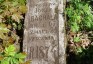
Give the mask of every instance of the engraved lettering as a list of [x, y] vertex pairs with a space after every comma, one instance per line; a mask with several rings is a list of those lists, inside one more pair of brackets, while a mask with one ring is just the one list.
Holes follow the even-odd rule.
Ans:
[[45, 55], [43, 51], [44, 49], [44, 47], [42, 45], [39, 49], [39, 58], [44, 58]]
[[[39, 59], [45, 58], [46, 60], [48, 57], [48, 53], [49, 47], [44, 46], [46, 47], [42, 46], [37, 46], [35, 47], [31, 46], [30, 49], [29, 53], [30, 52], [29, 56], [30, 54], [29, 58], [34, 59], [36, 58]], [[28, 49], [29, 49], [29, 48], [28, 47]]]

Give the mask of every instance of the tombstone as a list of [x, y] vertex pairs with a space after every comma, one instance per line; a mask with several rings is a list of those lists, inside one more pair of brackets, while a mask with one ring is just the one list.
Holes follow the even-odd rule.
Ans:
[[24, 50], [27, 54], [27, 56], [26, 60], [30, 60], [32, 61], [31, 64], [66, 64], [65, 57], [65, 50], [64, 35], [64, 21], [62, 16], [63, 10], [64, 9], [60, 9], [63, 7], [63, 3], [62, 0], [27, 0], [27, 5], [28, 9], [25, 19], [24, 28], [25, 26], [24, 30], [24, 34], [23, 47], [23, 52]]

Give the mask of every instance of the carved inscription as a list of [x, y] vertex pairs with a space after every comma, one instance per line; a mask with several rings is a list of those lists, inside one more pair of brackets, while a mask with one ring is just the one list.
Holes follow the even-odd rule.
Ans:
[[[39, 46], [35, 46], [37, 47], [30, 46], [32, 47], [28, 48], [30, 51], [30, 53], [28, 53], [32, 56], [28, 56], [28, 58], [33, 59], [40, 59], [44, 58], [44, 59], [48, 58], [48, 53], [49, 47]], [[37, 52], [37, 53], [36, 54], [36, 52]]]
[[31, 40], [30, 41], [42, 40], [53, 40], [53, 36], [44, 36], [46, 37], [42, 36], [44, 37], [30, 37]]
[[[27, 39], [25, 43], [27, 43], [26, 46], [27, 47], [24, 46], [25, 49], [26, 47], [26, 50], [28, 57], [27, 55], [27, 60], [30, 59], [32, 60], [32, 64], [35, 64], [34, 61], [38, 63], [37, 64], [39, 64], [41, 61], [41, 64], [55, 64], [56, 60], [57, 61], [59, 60], [54, 57], [58, 57], [58, 15], [59, 14], [55, 13], [56, 6], [57, 8], [57, 4], [56, 0], [52, 1], [53, 0], [28, 0], [28, 11], [26, 21], [28, 21], [28, 23], [24, 22], [28, 25], [26, 26], [27, 30], [27, 34], [28, 33], [27, 37], [24, 37]], [[42, 63], [42, 59], [43, 61], [45, 63]]]
[[57, 17], [55, 16], [56, 17], [52, 17], [52, 15], [41, 15], [39, 16], [29, 16], [31, 21], [34, 22], [35, 21], [39, 21], [50, 20], [53, 21], [51, 20], [56, 20]]

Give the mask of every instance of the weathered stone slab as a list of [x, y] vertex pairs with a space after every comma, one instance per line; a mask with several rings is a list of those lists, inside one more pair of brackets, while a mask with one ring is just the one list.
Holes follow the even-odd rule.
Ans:
[[[26, 60], [30, 60], [31, 58], [32, 62], [31, 64], [65, 64], [65, 56], [64, 58], [65, 54], [64, 35], [64, 24], [62, 16], [63, 15], [59, 13], [60, 8], [59, 7], [59, 6], [63, 4], [60, 0], [27, 0], [27, 3], [28, 11], [26, 15], [25, 22], [24, 27], [25, 25], [24, 34], [23, 48], [24, 49], [22, 50], [26, 52], [28, 56], [27, 56]], [[59, 8], [59, 10], [57, 9]]]

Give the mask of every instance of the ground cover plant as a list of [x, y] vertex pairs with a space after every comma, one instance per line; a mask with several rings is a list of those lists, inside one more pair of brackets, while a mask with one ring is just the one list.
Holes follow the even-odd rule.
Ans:
[[68, 64], [92, 64], [93, 62], [93, 50], [92, 52], [93, 46], [92, 47], [93, 43], [93, 18], [92, 7], [91, 2], [92, 4], [92, 0], [86, 0], [88, 1], [84, 0], [70, 0], [67, 4], [66, 12], [65, 12], [67, 16], [66, 30], [67, 32], [67, 39], [68, 43], [67, 48], [67, 58]]
[[19, 46], [20, 42], [21, 38], [23, 38], [19, 34], [20, 30], [21, 32], [23, 28], [24, 14], [25, 14], [27, 10], [26, 5], [26, 1], [24, 0], [0, 0], [0, 64], [28, 64], [31, 62], [29, 61], [24, 62], [24, 60], [26, 57], [26, 53], [22, 52], [20, 52], [20, 44]]

